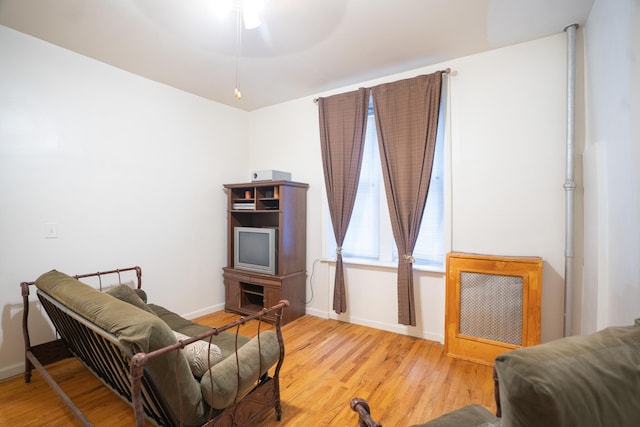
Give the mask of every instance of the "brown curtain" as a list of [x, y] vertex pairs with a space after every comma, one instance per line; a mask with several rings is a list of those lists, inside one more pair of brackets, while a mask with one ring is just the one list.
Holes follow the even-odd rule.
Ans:
[[346, 311], [346, 298], [341, 248], [347, 231], [355, 201], [361, 167], [366, 128], [369, 99], [369, 88], [361, 88], [359, 90], [318, 99], [321, 149], [328, 203], [335, 237], [337, 244], [333, 307], [336, 313], [340, 314]]
[[442, 80], [442, 71], [436, 73], [376, 86], [371, 89], [373, 101], [383, 175], [394, 237], [398, 250], [398, 321], [402, 324], [416, 326], [413, 280], [413, 250], [417, 239], [429, 188], [436, 140]]

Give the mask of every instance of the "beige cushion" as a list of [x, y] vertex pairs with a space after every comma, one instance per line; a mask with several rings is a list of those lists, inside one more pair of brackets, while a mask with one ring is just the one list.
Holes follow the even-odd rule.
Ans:
[[[214, 344], [199, 340], [185, 346], [183, 352], [195, 377], [200, 378], [209, 368], [222, 360], [222, 355], [220, 349]], [[188, 339], [190, 337], [177, 331], [173, 331], [177, 341]]]
[[[260, 333], [260, 345], [256, 336], [238, 351], [238, 362], [233, 354], [210, 369], [202, 377], [200, 384], [203, 397], [208, 404], [217, 409], [222, 409], [233, 403], [236, 398], [240, 398], [250, 391], [260, 377], [279, 359], [280, 353], [279, 343], [275, 332], [271, 330]], [[240, 384], [238, 384], [238, 363], [240, 367]], [[261, 361], [257, 358], [259, 353]]]
[[495, 366], [498, 373], [503, 426], [549, 427], [554, 426], [578, 426], [583, 427], [596, 426], [637, 427], [640, 419], [640, 326], [608, 328], [591, 335], [568, 337], [532, 347], [511, 351], [496, 357]]

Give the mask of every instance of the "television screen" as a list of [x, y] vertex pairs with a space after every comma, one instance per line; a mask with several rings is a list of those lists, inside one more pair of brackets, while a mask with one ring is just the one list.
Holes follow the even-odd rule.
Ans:
[[270, 258], [270, 237], [268, 234], [240, 231], [238, 244], [240, 249], [238, 255], [238, 261], [246, 264], [261, 265], [267, 267], [269, 266]]
[[266, 227], [235, 227], [234, 268], [259, 272], [267, 274], [277, 274], [277, 229]]

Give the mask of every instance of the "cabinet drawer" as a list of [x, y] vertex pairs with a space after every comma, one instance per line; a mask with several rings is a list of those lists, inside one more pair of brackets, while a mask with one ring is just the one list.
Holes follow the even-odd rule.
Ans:
[[232, 280], [238, 282], [250, 283], [259, 285], [263, 286], [274, 287], [280, 287], [281, 281], [275, 276], [272, 278], [266, 277], [263, 275], [255, 274], [250, 272], [246, 272], [238, 270], [225, 269], [224, 278], [225, 276], [225, 280]]

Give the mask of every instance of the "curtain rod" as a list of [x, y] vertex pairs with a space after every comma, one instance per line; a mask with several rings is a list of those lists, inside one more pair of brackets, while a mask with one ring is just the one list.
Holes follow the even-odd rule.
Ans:
[[[450, 68], [446, 68], [446, 69], [440, 71], [444, 74], [449, 74], [451, 73], [451, 69]], [[319, 98], [313, 98], [313, 102], [317, 104]]]

